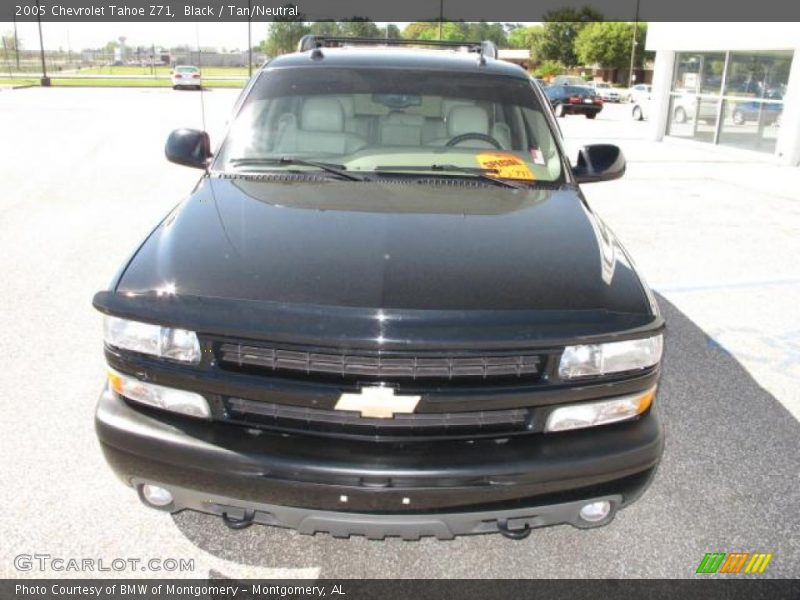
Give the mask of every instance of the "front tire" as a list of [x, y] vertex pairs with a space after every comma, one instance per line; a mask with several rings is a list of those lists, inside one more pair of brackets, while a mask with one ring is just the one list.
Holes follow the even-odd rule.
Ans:
[[565, 110], [563, 104], [557, 104], [555, 108], [555, 116], [559, 118], [563, 118], [565, 115]]
[[673, 113], [673, 120], [677, 123], [685, 123], [687, 119], [687, 115], [685, 109], [681, 107], [677, 107]]
[[641, 108], [637, 105], [633, 108], [632, 112], [632, 116], [634, 120], [638, 121], [642, 121], [643, 119], [643, 113]]
[[745, 123], [745, 119], [743, 114], [741, 110], [740, 112], [738, 109], [733, 112], [732, 119], [735, 125], [742, 125]]
[[588, 119], [595, 119], [597, 115], [597, 113], [588, 113], [584, 116]]

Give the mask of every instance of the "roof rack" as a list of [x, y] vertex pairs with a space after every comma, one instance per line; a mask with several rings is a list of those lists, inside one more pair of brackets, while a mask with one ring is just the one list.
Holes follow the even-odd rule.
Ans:
[[432, 40], [350, 37], [318, 35], [303, 35], [298, 44], [298, 52], [303, 52], [311, 50], [317, 51], [324, 47], [340, 47], [344, 45], [358, 45], [395, 46], [400, 45], [457, 48], [465, 48], [471, 52], [476, 52], [480, 54], [480, 63], [485, 64], [485, 57], [497, 59], [497, 48], [494, 42], [487, 40], [481, 42]]

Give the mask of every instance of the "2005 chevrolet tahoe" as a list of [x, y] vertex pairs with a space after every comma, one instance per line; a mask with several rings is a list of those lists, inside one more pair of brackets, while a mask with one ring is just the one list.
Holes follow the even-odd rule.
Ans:
[[626, 167], [621, 151], [610, 145], [584, 146], [574, 167], [569, 163], [547, 99], [521, 68], [498, 60], [490, 42], [412, 49], [395, 42], [306, 37], [297, 53], [274, 58], [252, 78], [237, 102], [228, 132], [213, 153], [207, 133], [191, 130], [174, 131], [166, 145], [167, 159], [205, 171], [193, 191], [150, 233], [106, 291], [96, 294], [93, 305], [103, 314], [108, 377], [96, 413], [96, 431], [109, 465], [148, 505], [170, 512], [191, 509], [218, 515], [233, 529], [260, 523], [343, 536], [449, 537], [498, 531], [511, 538], [523, 538], [535, 527], [567, 522], [580, 528], [604, 525], [648, 486], [663, 451], [663, 435], [654, 404], [662, 354], [663, 320], [652, 295], [616, 238], [585, 202], [578, 184], [621, 177]]

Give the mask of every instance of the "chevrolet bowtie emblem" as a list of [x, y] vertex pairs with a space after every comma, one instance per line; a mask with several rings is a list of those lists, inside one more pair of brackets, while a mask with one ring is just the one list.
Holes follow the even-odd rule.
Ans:
[[363, 387], [359, 393], [343, 393], [335, 405], [336, 410], [360, 412], [362, 417], [375, 418], [393, 418], [395, 414], [402, 413], [406, 414], [413, 413], [421, 397], [410, 395], [395, 395], [394, 389], [387, 387]]

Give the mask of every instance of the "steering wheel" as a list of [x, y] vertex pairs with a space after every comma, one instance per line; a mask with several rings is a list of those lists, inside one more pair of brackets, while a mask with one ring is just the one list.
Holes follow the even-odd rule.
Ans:
[[445, 145], [447, 147], [451, 147], [463, 141], [470, 140], [477, 140], [486, 142], [492, 144], [497, 150], [503, 150], [503, 147], [499, 141], [491, 135], [474, 132], [463, 133], [450, 139]]

